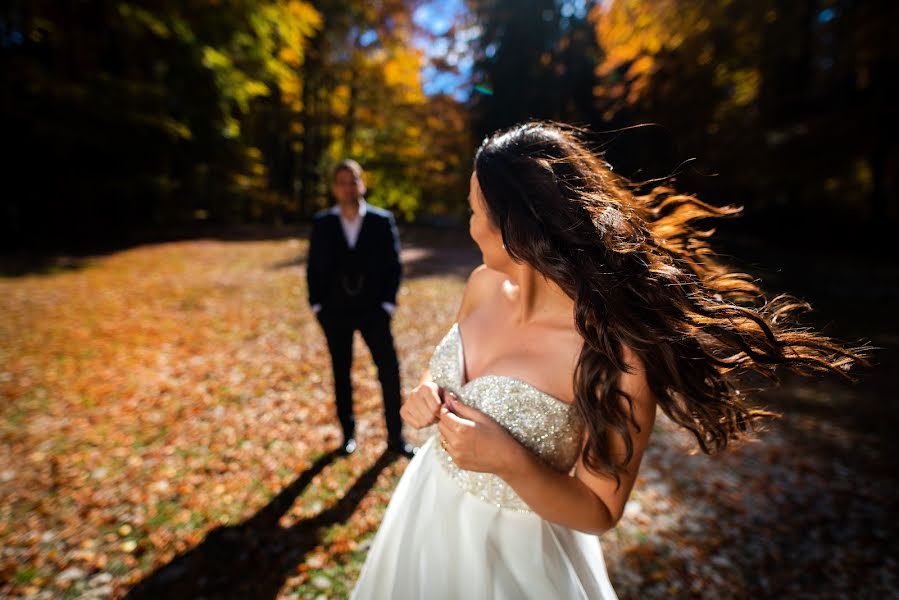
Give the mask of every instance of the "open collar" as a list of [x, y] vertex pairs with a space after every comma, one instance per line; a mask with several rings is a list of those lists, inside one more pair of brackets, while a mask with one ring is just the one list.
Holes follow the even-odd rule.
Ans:
[[[358, 219], [363, 219], [368, 211], [367, 207], [367, 203], [364, 198], [361, 198], [359, 208], [358, 215]], [[330, 214], [334, 214], [341, 218], [341, 220], [346, 220], [341, 212], [339, 204], [335, 204], [329, 209]]]

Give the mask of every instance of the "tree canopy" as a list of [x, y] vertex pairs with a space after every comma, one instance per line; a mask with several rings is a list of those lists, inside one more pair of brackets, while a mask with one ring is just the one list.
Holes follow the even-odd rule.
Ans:
[[[885, 223], [899, 216], [896, 82], [899, 54], [891, 32], [899, 6], [886, 0], [695, 0], [454, 0], [453, 23], [430, 27], [436, 0], [386, 0], [379, 2], [320, 0], [113, 1], [66, 3], [12, 0], [0, 13], [0, 124], [13, 142], [4, 165], [7, 176], [0, 211], [4, 241], [15, 246], [42, 240], [52, 245], [112, 238], [134, 229], [201, 223], [298, 222], [329, 203], [329, 172], [338, 159], [353, 157], [366, 167], [370, 202], [391, 208], [403, 219], [462, 213], [475, 142], [496, 129], [532, 118], [559, 120], [589, 127], [596, 143], [619, 172], [644, 183], [673, 176], [677, 186], [719, 202], [741, 201], [759, 216], [770, 210], [817, 218]], [[435, 85], [443, 73], [453, 75], [455, 87]]]

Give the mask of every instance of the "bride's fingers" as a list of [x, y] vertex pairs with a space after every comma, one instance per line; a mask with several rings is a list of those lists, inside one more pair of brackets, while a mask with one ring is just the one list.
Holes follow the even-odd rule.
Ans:
[[400, 415], [402, 420], [412, 426], [417, 428], [416, 420], [414, 416], [409, 409], [408, 405], [401, 406]]
[[422, 428], [431, 425], [438, 421], [438, 416], [434, 413], [437, 411], [433, 411], [425, 404], [419, 404], [414, 412], [417, 428]]
[[474, 426], [475, 422], [470, 419], [458, 416], [457, 414], [449, 410], [447, 410], [445, 414], [441, 410], [441, 422], [445, 421], [448, 427], [451, 427], [454, 432], [462, 433], [466, 429]]
[[418, 414], [419, 428], [425, 427], [433, 423], [434, 421], [433, 415], [426, 410], [421, 410]]
[[420, 429], [430, 424], [430, 418], [425, 411], [422, 410], [418, 401], [417, 403], [413, 397], [409, 401], [401, 407], [401, 418], [415, 428]]
[[414, 418], [414, 424], [417, 429], [419, 429], [427, 425], [426, 420], [418, 411]]
[[447, 392], [444, 397], [446, 404], [450, 411], [455, 412], [456, 410], [456, 406], [457, 398], [453, 392]]
[[449, 428], [449, 425], [445, 419], [443, 419], [443, 412], [450, 412], [445, 409], [441, 409], [441, 417], [437, 424], [437, 429], [440, 433], [440, 437], [447, 441], [447, 444], [451, 442], [455, 439], [455, 435], [453, 433]]
[[418, 387], [410, 393], [407, 401], [401, 409], [401, 416], [405, 413], [405, 418], [409, 424], [418, 429], [426, 427], [439, 421], [440, 411], [443, 405], [440, 398], [441, 388], [437, 388], [423, 385]]
[[415, 419], [416, 413], [416, 408], [419, 402], [416, 391], [412, 391], [407, 397], [406, 401], [401, 406], [401, 417], [405, 419]]
[[434, 405], [430, 392], [426, 390], [420, 390], [416, 397], [416, 406], [420, 409], [420, 413], [424, 414], [432, 412]]
[[439, 419], [441, 409], [443, 408], [443, 404], [438, 402], [439, 403], [430, 403], [430, 401], [427, 405], [429, 414], [435, 421]]
[[434, 402], [432, 395], [428, 392], [422, 392], [415, 400], [416, 413], [423, 422], [430, 424], [434, 422], [438, 419], [439, 415], [440, 404]]
[[457, 435], [453, 424], [445, 417], [452, 414], [445, 407], [441, 409], [441, 417], [438, 422], [438, 429], [442, 438], [450, 445], [455, 443]]

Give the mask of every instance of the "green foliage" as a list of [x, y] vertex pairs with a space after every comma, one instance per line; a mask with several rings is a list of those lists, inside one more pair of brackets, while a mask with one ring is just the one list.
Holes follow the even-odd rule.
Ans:
[[265, 160], [257, 148], [259, 133], [252, 128], [258, 104], [274, 96], [279, 104], [297, 101], [300, 95], [302, 63], [309, 38], [321, 25], [320, 15], [309, 3], [298, 1], [262, 0], [223, 4], [123, 2], [97, 2], [75, 8], [49, 2], [21, 2], [4, 28], [21, 36], [19, 42], [0, 48], [2, 80], [0, 125], [23, 142], [11, 164], [10, 199], [2, 205], [6, 238], [22, 242], [44, 239], [55, 245], [62, 239], [90, 242], [93, 237], [108, 238], [129, 228], [192, 222], [198, 214], [220, 221], [245, 220], [268, 186]]
[[420, 74], [424, 59], [422, 52], [413, 45], [413, 37], [424, 33], [416, 30], [410, 14], [416, 2], [391, 2], [375, 5], [359, 2], [319, 2], [326, 25], [312, 43], [310, 60], [305, 64], [306, 84], [300, 148], [300, 212], [307, 213], [328, 203], [329, 174], [336, 163], [347, 156], [358, 160], [365, 170], [370, 200], [376, 204], [396, 210], [399, 216], [409, 219], [422, 212], [431, 212], [436, 198], [450, 193], [457, 205], [463, 206], [469, 169], [458, 169], [459, 157], [470, 157], [471, 149], [468, 122], [463, 105], [443, 96], [426, 97], [423, 92]]
[[[451, 170], [469, 150], [467, 122], [461, 104], [424, 96], [420, 74], [423, 57], [412, 41], [417, 32], [410, 15], [417, 2], [383, 3], [287, 0], [250, 0], [226, 3], [110, 1], [72, 7], [44, 0], [21, 2], [0, 24], [19, 41], [0, 46], [0, 126], [23, 144], [8, 167], [14, 176], [0, 214], [5, 239], [19, 245], [43, 241], [52, 246], [109, 239], [135, 228], [214, 222], [274, 221], [304, 218], [328, 202], [328, 172], [335, 162], [350, 155], [361, 161], [373, 182], [374, 201], [412, 219], [431, 199], [451, 193], [461, 205], [467, 173]], [[439, 147], [454, 156], [434, 162], [429, 152]], [[436, 113], [441, 126], [426, 131], [422, 125]]]
[[[474, 142], [493, 130], [532, 118], [567, 121], [599, 131], [656, 122], [655, 132], [598, 138], [619, 172], [644, 181], [682, 171], [676, 185], [717, 201], [742, 201], [756, 208], [794, 206], [801, 212], [826, 207], [840, 215], [880, 219], [899, 216], [899, 189], [892, 176], [899, 153], [895, 105], [897, 59], [889, 44], [899, 5], [891, 2], [787, 2], [783, 0], [621, 0], [577, 2], [570, 0], [466, 0], [467, 11], [439, 38], [471, 52], [473, 96], [464, 104], [445, 94], [425, 95], [420, 74], [425, 61], [458, 75], [460, 61], [429, 56], [420, 47], [430, 34], [417, 27], [412, 17], [421, 0], [368, 3], [357, 0], [246, 0], [239, 2], [101, 1], [86, 3], [14, 0], [0, 20], [0, 126], [14, 145], [0, 210], [0, 237], [10, 246], [112, 242], [132, 229], [228, 222], [301, 220], [329, 203], [330, 170], [341, 158], [355, 157], [366, 170], [371, 200], [410, 220], [424, 213], [451, 215], [463, 211]], [[683, 160], [698, 159], [681, 170]]]

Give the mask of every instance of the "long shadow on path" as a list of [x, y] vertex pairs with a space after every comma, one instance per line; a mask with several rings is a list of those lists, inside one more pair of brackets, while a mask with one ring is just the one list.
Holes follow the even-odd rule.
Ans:
[[251, 518], [236, 526], [220, 527], [209, 532], [202, 543], [158, 569], [135, 586], [127, 595], [128, 599], [173, 598], [274, 598], [306, 554], [320, 544], [324, 528], [348, 520], [384, 469], [397, 459], [397, 454], [386, 452], [363, 474], [334, 506], [313, 517], [303, 520], [288, 528], [281, 527], [278, 522], [313, 479], [318, 474], [339, 455], [336, 450], [324, 455]]

